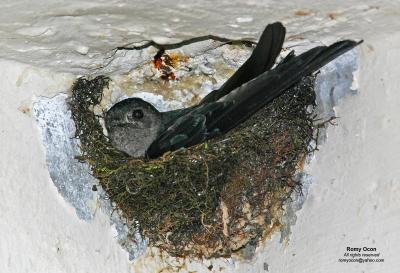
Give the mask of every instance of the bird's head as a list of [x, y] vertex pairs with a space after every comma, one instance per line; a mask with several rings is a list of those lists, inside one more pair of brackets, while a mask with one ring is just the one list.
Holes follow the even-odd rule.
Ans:
[[129, 98], [117, 103], [108, 110], [105, 115], [105, 124], [110, 141], [116, 148], [134, 157], [144, 157], [146, 151], [150, 145], [157, 137], [161, 127], [161, 114], [155, 107], [139, 98]]

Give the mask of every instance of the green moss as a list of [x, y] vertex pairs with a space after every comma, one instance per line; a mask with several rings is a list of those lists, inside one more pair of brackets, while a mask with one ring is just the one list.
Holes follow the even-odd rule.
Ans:
[[93, 173], [118, 209], [131, 224], [131, 229], [138, 228], [142, 235], [147, 237], [151, 245], [157, 246], [175, 256], [189, 256], [204, 257], [226, 256], [243, 248], [247, 243], [257, 241], [271, 233], [279, 224], [283, 204], [297, 184], [292, 178], [298, 167], [310, 150], [309, 144], [313, 138], [314, 128], [311, 114], [306, 110], [308, 106], [314, 104], [314, 77], [308, 77], [278, 98], [240, 126], [226, 135], [198, 145], [166, 154], [155, 160], [134, 159], [115, 149], [104, 134], [98, 117], [90, 110], [101, 101], [103, 89], [108, 86], [109, 78], [101, 76], [91, 80], [80, 78], [74, 84], [69, 104], [76, 127], [76, 137], [80, 139], [82, 153], [78, 158], [89, 163]]

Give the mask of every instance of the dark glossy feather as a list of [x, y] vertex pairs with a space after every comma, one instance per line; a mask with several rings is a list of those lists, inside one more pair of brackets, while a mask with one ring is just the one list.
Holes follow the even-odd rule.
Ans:
[[[204, 97], [199, 104], [214, 102], [227, 94], [234, 89], [272, 68], [278, 55], [280, 54], [286, 33], [286, 29], [280, 22], [276, 22], [267, 26], [263, 32], [256, 46], [251, 55], [241, 67], [218, 89], [211, 92]], [[176, 119], [188, 113], [196, 106], [187, 108], [164, 112], [162, 124], [164, 124], [167, 128], [174, 123]]]
[[272, 70], [266, 72], [231, 92], [227, 95], [220, 99], [220, 101], [228, 102], [232, 102], [229, 108], [225, 108], [224, 112], [212, 117], [207, 124], [208, 130], [219, 130], [221, 134], [226, 132], [240, 124], [269, 102], [281, 94], [304, 77], [316, 71], [337, 57], [358, 45], [359, 43], [353, 41], [345, 40], [334, 44], [328, 47], [322, 46], [314, 48], [298, 56], [291, 57], [283, 63]]
[[258, 76], [267, 70], [271, 69], [280, 53], [285, 38], [286, 30], [284, 26], [280, 22], [276, 22], [267, 26], [263, 32], [256, 47], [249, 58], [220, 88], [211, 92], [206, 96], [202, 100], [200, 103], [206, 103], [216, 101], [227, 94], [234, 89]]
[[[263, 34], [266, 43], [279, 42], [277, 47], [260, 43], [260, 48], [269, 50], [255, 50], [250, 58], [220, 90], [221, 94], [214, 90], [212, 95], [208, 96], [197, 105], [193, 107], [172, 112], [176, 119], [174, 120], [172, 115], [167, 118], [167, 124], [173, 124], [162, 132], [159, 136], [150, 146], [146, 154], [148, 158], [155, 158], [168, 151], [172, 151], [184, 147], [188, 147], [227, 132], [246, 120], [261, 108], [306, 76], [316, 71], [331, 61], [359, 44], [354, 41], [347, 40], [335, 43], [328, 47], [324, 46], [316, 47], [298, 56], [292, 53], [273, 69], [269, 70], [272, 66], [283, 42], [282, 31], [278, 31], [278, 38], [273, 38], [274, 29], [281, 29], [279, 24], [274, 24], [267, 27]], [[269, 52], [269, 56], [265, 56], [264, 52]], [[251, 64], [256, 65], [255, 69]], [[234, 89], [229, 89], [237, 85]]]
[[170, 127], [163, 131], [155, 141], [151, 145], [147, 151], [147, 156], [151, 158], [157, 157], [168, 151], [175, 150], [184, 147], [188, 147], [194, 145], [203, 141], [209, 137], [211, 133], [206, 126], [206, 122], [212, 118], [216, 113], [218, 111], [224, 107], [225, 103], [219, 102], [212, 102], [205, 104], [199, 105], [191, 110], [190, 112], [178, 118]]

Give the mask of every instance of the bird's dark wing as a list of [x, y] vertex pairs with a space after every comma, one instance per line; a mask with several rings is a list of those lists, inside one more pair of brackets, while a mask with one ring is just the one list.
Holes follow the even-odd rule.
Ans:
[[256, 47], [249, 58], [220, 88], [211, 92], [206, 96], [202, 100], [200, 103], [208, 103], [214, 101], [216, 101], [236, 88], [258, 76], [264, 72], [272, 68], [278, 55], [280, 54], [286, 33], [285, 27], [279, 22], [277, 22], [268, 25], [263, 32]]
[[[279, 22], [270, 24], [265, 28], [256, 46], [251, 55], [241, 67], [218, 89], [211, 92], [204, 97], [199, 104], [203, 104], [217, 101], [219, 99], [227, 94], [234, 89], [256, 77], [268, 70], [272, 68], [278, 55], [279, 55], [283, 44], [286, 31], [285, 27]], [[163, 112], [162, 117], [162, 124], [168, 127], [178, 118], [190, 112], [195, 107], [191, 107], [187, 108], [170, 111]]]
[[162, 154], [167, 151], [172, 150], [178, 149], [182, 147], [190, 146], [191, 143], [201, 142], [205, 133], [206, 133], [207, 129], [205, 125], [206, 119], [204, 115], [193, 113], [189, 113], [179, 119], [170, 127], [159, 137], [157, 142], [152, 144], [146, 153], [153, 153], [152, 150], [156, 149], [158, 153]]
[[303, 77], [311, 74], [339, 56], [350, 50], [363, 41], [358, 42], [346, 40], [335, 43], [330, 46], [320, 46], [312, 49], [298, 56], [291, 55], [273, 69], [265, 72], [258, 77], [239, 87], [220, 99], [219, 101], [228, 102], [232, 102], [229, 107], [224, 109], [224, 112], [212, 117], [211, 121], [206, 123], [208, 130], [219, 130], [222, 134], [237, 126], [256, 112], [262, 107], [277, 97], [294, 84], [301, 80]]
[[165, 152], [175, 150], [182, 147], [188, 147], [196, 144], [220, 134], [226, 133], [247, 119], [265, 105], [280, 95], [291, 86], [299, 81], [304, 77], [316, 71], [337, 57], [345, 53], [359, 44], [355, 41], [345, 40], [334, 44], [328, 47], [324, 46], [320, 46], [312, 49], [298, 56], [291, 55], [273, 69], [265, 72], [254, 79], [233, 90], [223, 97], [216, 101], [199, 105], [193, 108], [189, 112], [177, 119], [175, 123], [162, 133], [151, 145], [147, 152], [147, 157], [154, 158], [160, 156]]
[[210, 133], [207, 128], [206, 124], [208, 120], [212, 119], [216, 112], [219, 111], [225, 107], [227, 107], [227, 103], [219, 102], [211, 102], [213, 103], [204, 104], [192, 109], [190, 112], [176, 119], [172, 125], [161, 133], [157, 139], [151, 144], [146, 153], [147, 157], [154, 158], [159, 156], [166, 152], [178, 149], [182, 147], [188, 147], [201, 142], [208, 138]]
[[166, 129], [174, 123], [178, 118], [187, 114], [193, 110], [193, 107], [187, 107], [189, 108], [185, 108], [174, 110], [163, 112], [161, 112], [161, 122], [164, 128], [165, 129]]

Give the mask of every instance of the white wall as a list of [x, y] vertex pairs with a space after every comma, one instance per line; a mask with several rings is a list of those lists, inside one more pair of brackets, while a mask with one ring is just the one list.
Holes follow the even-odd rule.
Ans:
[[[400, 6], [392, 1], [337, 1], [333, 3], [302, 1], [208, 1], [201, 2], [187, 1], [178, 5], [173, 1], [147, 1], [131, 3], [124, 1], [46, 1], [34, 4], [22, 1], [0, 3], [0, 131], [0, 272], [94, 272], [155, 272], [166, 264], [148, 254], [133, 263], [128, 260], [128, 255], [116, 242], [115, 233], [106, 216], [99, 212], [92, 221], [80, 221], [71, 206], [60, 197], [48, 174], [39, 130], [31, 111], [32, 104], [39, 95], [52, 96], [59, 92], [67, 91], [76, 75], [91, 72], [92, 65], [103, 63], [103, 53], [118, 45], [153, 38], [164, 41], [166, 36], [178, 38], [210, 33], [230, 37], [256, 37], [266, 23], [281, 19], [289, 28], [289, 37], [296, 34], [304, 38], [329, 42], [342, 38], [364, 38], [365, 42], [360, 48], [359, 91], [357, 95], [347, 97], [337, 106], [338, 126], [329, 128], [327, 141], [316, 154], [310, 170], [314, 180], [308, 197], [287, 244], [279, 242], [279, 234], [275, 234], [258, 252], [255, 261], [243, 263], [228, 260], [212, 261], [216, 273], [221, 266], [224, 272], [267, 272], [264, 263], [268, 264], [268, 272], [398, 272], [400, 247], [400, 173], [399, 169], [400, 139], [396, 134], [400, 127], [399, 105], [400, 37]], [[386, 262], [378, 264], [338, 263], [339, 259], [348, 247], [376, 247]], [[206, 267], [211, 263], [205, 260], [204, 265], [194, 263], [187, 266], [202, 272], [209, 272]]]

